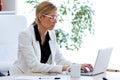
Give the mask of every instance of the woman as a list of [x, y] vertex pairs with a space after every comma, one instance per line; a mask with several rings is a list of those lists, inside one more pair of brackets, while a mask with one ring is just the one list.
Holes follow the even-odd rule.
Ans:
[[[44, 1], [39, 4], [36, 9], [36, 19], [34, 23], [29, 27], [20, 33], [19, 38], [18, 56], [18, 60], [14, 63], [14, 65], [10, 70], [10, 75], [12, 75], [35, 72], [57, 72], [61, 73], [63, 71], [70, 71], [70, 66], [72, 63], [64, 59], [64, 57], [62, 55], [56, 42], [56, 37], [53, 30], [55, 25], [57, 22], [57, 10], [56, 6], [51, 3], [47, 1]], [[84, 71], [86, 71], [86, 68], [84, 67], [87, 67], [92, 70], [92, 66], [89, 64], [82, 64], [81, 69]]]

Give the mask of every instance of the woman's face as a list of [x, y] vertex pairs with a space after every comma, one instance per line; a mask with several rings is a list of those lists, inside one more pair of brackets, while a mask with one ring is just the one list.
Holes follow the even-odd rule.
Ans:
[[55, 25], [57, 22], [57, 12], [55, 11], [47, 15], [43, 14], [41, 16], [41, 20], [40, 18], [41, 22], [41, 26], [42, 24], [43, 26], [46, 30], [53, 30], [55, 26]]

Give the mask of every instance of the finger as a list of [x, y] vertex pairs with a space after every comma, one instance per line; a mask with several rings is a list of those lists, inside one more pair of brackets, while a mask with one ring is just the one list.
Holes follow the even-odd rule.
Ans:
[[90, 70], [91, 72], [93, 69], [93, 68], [91, 64], [87, 64], [89, 65], [87, 66]]
[[93, 71], [93, 68], [91, 64], [82, 64], [81, 68], [82, 67], [86, 69], [83, 70], [87, 71], [85, 70], [89, 71]]
[[90, 70], [88, 71], [93, 71], [93, 68], [91, 64], [87, 64], [86, 67]]
[[87, 70], [85, 66], [81, 67], [81, 72], [87, 72]]

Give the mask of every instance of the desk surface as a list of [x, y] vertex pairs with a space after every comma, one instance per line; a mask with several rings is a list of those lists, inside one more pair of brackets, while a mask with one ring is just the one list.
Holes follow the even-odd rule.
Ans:
[[43, 80], [56, 80], [52, 77], [61, 77], [61, 79], [59, 80], [104, 80], [102, 78], [104, 77], [108, 79], [109, 80], [120, 80], [120, 72], [108, 72], [106, 73], [101, 74], [94, 76], [80, 76], [80, 78], [72, 78], [68, 75], [60, 74], [55, 75], [53, 74], [50, 75], [46, 74], [39, 74], [41, 73], [37, 74], [39, 73], [31, 74], [27, 74], [19, 76], [14, 76], [0, 77], [0, 80], [41, 80], [38, 78], [40, 77], [45, 79], [40, 79]]

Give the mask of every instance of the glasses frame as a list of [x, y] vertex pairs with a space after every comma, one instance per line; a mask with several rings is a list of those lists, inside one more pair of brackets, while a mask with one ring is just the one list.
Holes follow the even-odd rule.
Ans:
[[48, 17], [49, 18], [51, 22], [53, 22], [59, 18], [56, 16], [52, 16], [43, 14], [43, 16]]

